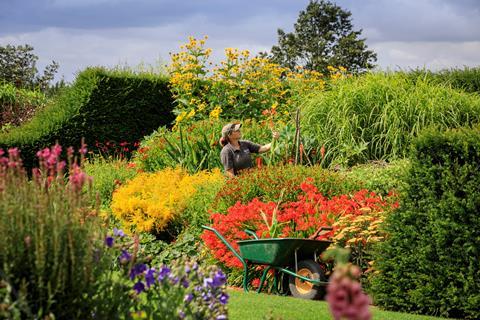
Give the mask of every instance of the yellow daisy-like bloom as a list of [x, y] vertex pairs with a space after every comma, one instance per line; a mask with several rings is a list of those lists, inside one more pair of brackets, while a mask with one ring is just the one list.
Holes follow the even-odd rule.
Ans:
[[188, 114], [186, 117], [188, 119], [189, 119], [195, 116], [195, 111], [193, 108]]
[[210, 112], [209, 117], [212, 119], [218, 119], [222, 111], [221, 107], [219, 106], [216, 107]]

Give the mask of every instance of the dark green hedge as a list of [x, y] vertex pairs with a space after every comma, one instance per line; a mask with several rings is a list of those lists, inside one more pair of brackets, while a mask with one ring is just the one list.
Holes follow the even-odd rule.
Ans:
[[59, 96], [30, 122], [8, 133], [0, 135], [0, 148], [18, 147], [21, 151], [26, 167], [31, 167], [36, 161], [36, 153], [39, 149], [52, 145], [57, 141], [63, 146], [79, 146], [82, 136], [89, 147], [93, 147], [97, 141], [102, 143], [108, 141], [119, 143], [123, 141], [131, 142], [136, 141], [163, 125], [170, 125], [174, 118], [172, 113], [173, 99], [168, 87], [168, 78], [145, 74], [139, 75], [124, 71], [108, 71], [102, 68], [88, 68], [77, 76], [75, 83]]
[[428, 130], [415, 141], [410, 174], [408, 178], [409, 188], [401, 208], [387, 218], [385, 228], [389, 236], [385, 242], [379, 245], [375, 258], [378, 274], [371, 279], [371, 290], [376, 304], [389, 309], [450, 317], [480, 319], [480, 313], [480, 128], [451, 130], [442, 133], [434, 130]]

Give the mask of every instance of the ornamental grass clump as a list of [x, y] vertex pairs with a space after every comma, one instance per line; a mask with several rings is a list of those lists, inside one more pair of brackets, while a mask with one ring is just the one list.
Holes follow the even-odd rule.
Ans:
[[217, 169], [210, 171], [203, 171], [190, 175], [182, 168], [168, 168], [156, 173], [142, 173], [118, 189], [114, 192], [111, 206], [113, 214], [128, 232], [162, 232], [172, 220], [180, 216], [187, 206], [189, 197], [190, 199], [201, 186], [212, 184], [223, 184], [224, 180], [223, 174]]
[[470, 126], [480, 121], [480, 99], [478, 95], [465, 93], [437, 83], [426, 77], [419, 76], [415, 80], [405, 73], [372, 73], [360, 77], [348, 78], [336, 82], [331, 89], [316, 95], [305, 101], [302, 107], [302, 137], [311, 144], [325, 147], [325, 157], [322, 161], [322, 166], [335, 165], [339, 164], [348, 166], [373, 160], [390, 160], [402, 158], [408, 155], [412, 139], [428, 126], [434, 126], [441, 130], [463, 126]]
[[[81, 165], [86, 149], [82, 147], [76, 157], [72, 148], [67, 149], [68, 161], [60, 161], [62, 147], [56, 145], [51, 148], [45, 148], [37, 153], [40, 167], [33, 169], [31, 181], [22, 165], [19, 151], [13, 147], [6, 153], [0, 148], [0, 281], [10, 290], [0, 292], [0, 300], [12, 302], [1, 310], [0, 317], [10, 318], [14, 309], [21, 318], [90, 318], [93, 306], [88, 298], [93, 294], [97, 277], [101, 271], [100, 257], [95, 245], [104, 237], [97, 216], [97, 208], [91, 205], [90, 179], [82, 170]], [[79, 155], [81, 161], [75, 161]]]

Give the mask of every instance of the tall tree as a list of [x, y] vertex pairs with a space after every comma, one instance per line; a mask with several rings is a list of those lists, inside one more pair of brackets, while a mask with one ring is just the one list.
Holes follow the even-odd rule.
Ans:
[[54, 61], [44, 69], [43, 74], [39, 74], [36, 65], [38, 58], [33, 52], [34, 48], [27, 44], [25, 45], [14, 46], [12, 45], [0, 46], [0, 82], [4, 82], [11, 83], [20, 88], [30, 88], [28, 89], [38, 88], [44, 90], [48, 87], [51, 80], [53, 80], [54, 76], [58, 69], [59, 65]]
[[330, 1], [320, 0], [311, 0], [305, 11], [301, 11], [292, 33], [287, 33], [278, 28], [278, 45], [272, 47], [270, 58], [276, 62], [293, 70], [297, 66], [301, 66], [307, 69], [327, 73], [327, 66], [343, 66], [353, 73], [358, 73], [373, 67], [377, 59], [375, 52], [366, 49], [365, 39], [359, 38], [362, 30], [353, 31], [350, 12], [343, 9]]

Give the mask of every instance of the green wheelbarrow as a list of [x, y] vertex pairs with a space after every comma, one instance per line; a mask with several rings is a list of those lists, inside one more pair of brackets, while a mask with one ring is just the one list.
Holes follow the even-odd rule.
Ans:
[[[329, 247], [332, 241], [294, 238], [271, 238], [259, 239], [253, 231], [249, 230], [244, 231], [254, 238], [250, 240], [237, 241], [240, 252], [237, 252], [232, 246], [216, 229], [206, 226], [201, 227], [207, 230], [212, 231], [243, 264], [243, 283], [244, 291], [248, 291], [249, 275], [249, 268], [253, 265], [267, 265], [260, 280], [260, 284], [257, 291], [261, 292], [268, 272], [272, 269], [274, 274], [272, 291], [281, 294], [288, 294], [288, 290], [295, 297], [306, 299], [321, 299], [325, 293], [325, 288], [328, 283], [324, 270], [318, 260], [318, 256]], [[331, 230], [331, 228], [325, 227], [318, 231]]]

